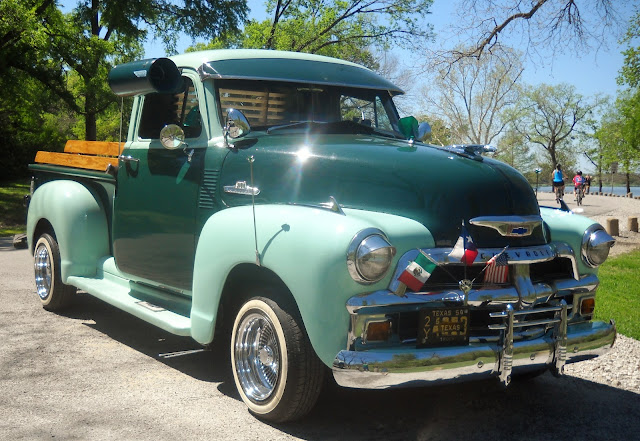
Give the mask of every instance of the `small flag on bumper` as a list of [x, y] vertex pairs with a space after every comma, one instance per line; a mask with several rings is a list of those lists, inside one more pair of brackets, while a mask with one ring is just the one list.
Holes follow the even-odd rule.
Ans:
[[487, 263], [485, 270], [484, 283], [503, 283], [507, 282], [508, 276], [508, 260], [504, 249], [502, 252], [492, 257]]
[[466, 228], [463, 221], [460, 235], [453, 249], [449, 254], [449, 258], [452, 260], [457, 260], [463, 262], [467, 266], [472, 265], [478, 253], [476, 246]]
[[398, 280], [403, 283], [409, 288], [414, 291], [419, 291], [424, 284], [431, 275], [436, 266], [437, 265], [433, 262], [420, 250], [420, 252], [414, 261], [411, 262], [399, 277]]

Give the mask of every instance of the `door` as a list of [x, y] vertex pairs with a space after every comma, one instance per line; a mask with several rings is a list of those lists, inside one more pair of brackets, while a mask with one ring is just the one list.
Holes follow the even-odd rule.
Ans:
[[[133, 141], [127, 144], [119, 164], [114, 210], [113, 235], [115, 260], [120, 271], [153, 284], [183, 290], [191, 290], [195, 250], [195, 231], [197, 200], [207, 139], [200, 110], [202, 90], [198, 90], [189, 76], [184, 75], [184, 89], [174, 94], [151, 93], [142, 98], [141, 110], [135, 127], [130, 130], [133, 134]], [[185, 132], [185, 146], [172, 150], [165, 149], [159, 141], [160, 130], [167, 124], [178, 124]]]

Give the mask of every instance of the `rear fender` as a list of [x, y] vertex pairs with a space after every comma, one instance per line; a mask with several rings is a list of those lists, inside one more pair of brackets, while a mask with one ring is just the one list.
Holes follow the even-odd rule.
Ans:
[[[346, 216], [318, 208], [289, 205], [258, 205], [255, 209], [257, 242], [261, 265], [276, 274], [291, 292], [298, 307], [311, 342], [320, 358], [329, 366], [338, 351], [345, 348], [349, 319], [345, 306], [347, 299], [357, 294], [387, 288], [393, 271], [376, 284], [364, 285], [355, 282], [349, 274], [346, 263], [348, 246], [356, 234], [366, 228], [380, 228], [398, 250], [392, 268], [401, 254], [414, 246], [433, 246], [433, 239], [424, 226], [410, 219], [386, 214], [344, 209]], [[205, 344], [212, 342], [218, 305], [227, 276], [237, 265], [256, 262], [253, 215], [251, 205], [223, 210], [213, 215], [204, 226], [196, 251], [191, 318], [193, 339]]]
[[96, 277], [96, 266], [99, 258], [109, 255], [109, 234], [106, 213], [98, 196], [91, 190], [76, 181], [66, 180], [55, 180], [44, 184], [37, 188], [32, 196], [28, 211], [27, 224], [27, 236], [29, 243], [29, 247], [32, 252], [37, 239], [34, 235], [39, 222], [46, 220], [53, 228], [60, 249], [62, 282], [66, 283], [68, 276]]

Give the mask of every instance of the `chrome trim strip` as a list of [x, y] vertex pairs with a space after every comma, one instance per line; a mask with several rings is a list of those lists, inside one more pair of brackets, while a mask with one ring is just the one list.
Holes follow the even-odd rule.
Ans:
[[246, 181], [237, 181], [235, 185], [231, 186], [224, 186], [224, 192], [227, 193], [245, 195], [251, 195], [256, 196], [260, 194], [260, 189], [257, 187], [248, 186]]
[[477, 226], [491, 228], [497, 231], [501, 236], [510, 237], [521, 237], [531, 235], [533, 231], [536, 227], [541, 226], [543, 221], [541, 216], [537, 215], [533, 215], [529, 216], [493, 216], [477, 217], [469, 220], [469, 223]]
[[[380, 389], [407, 386], [423, 386], [500, 376], [499, 363], [501, 346], [494, 343], [481, 343], [460, 347], [432, 348], [391, 351], [341, 351], [336, 355], [332, 369], [335, 380], [340, 386], [367, 389]], [[577, 362], [606, 353], [614, 344], [616, 337], [615, 322], [587, 322], [568, 326], [566, 342], [566, 363]], [[550, 368], [555, 362], [556, 344], [553, 340], [553, 330], [542, 336], [531, 340], [513, 342], [512, 373], [524, 372], [534, 369]]]

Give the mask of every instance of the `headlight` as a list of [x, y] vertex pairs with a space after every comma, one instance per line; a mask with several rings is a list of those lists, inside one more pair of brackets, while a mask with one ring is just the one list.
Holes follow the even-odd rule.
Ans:
[[352, 240], [349, 246], [347, 256], [347, 267], [352, 278], [359, 283], [367, 284], [371, 284], [381, 280], [389, 269], [396, 252], [395, 247], [391, 246], [385, 235], [381, 230], [373, 228], [369, 228], [359, 232]]
[[581, 251], [583, 260], [585, 264], [593, 268], [594, 268], [602, 264], [608, 257], [610, 249], [615, 244], [615, 239], [608, 234], [598, 223], [590, 227], [585, 231], [582, 242]]

